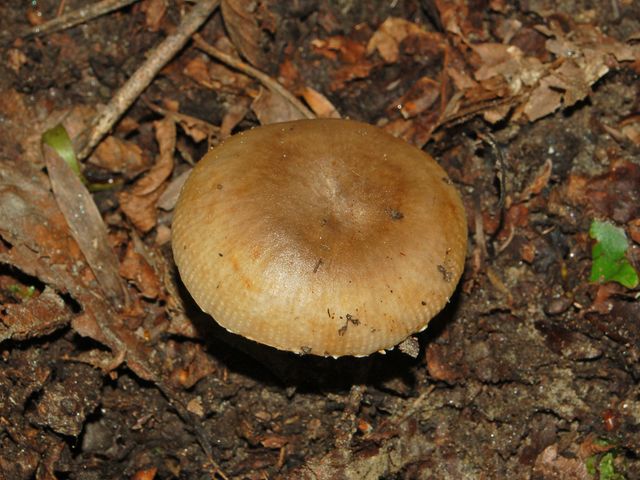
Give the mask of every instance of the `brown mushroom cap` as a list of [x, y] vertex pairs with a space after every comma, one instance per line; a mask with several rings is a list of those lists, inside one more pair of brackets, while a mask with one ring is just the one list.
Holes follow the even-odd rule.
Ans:
[[444, 171], [429, 155], [373, 126], [349, 120], [304, 120], [264, 126], [235, 135], [205, 155], [198, 163], [183, 187], [173, 219], [173, 252], [183, 282], [199, 306], [229, 331], [282, 350], [328, 356], [365, 355], [394, 346], [410, 335], [425, 328], [430, 319], [443, 308], [455, 288], [463, 270], [467, 238], [466, 219], [461, 199]]

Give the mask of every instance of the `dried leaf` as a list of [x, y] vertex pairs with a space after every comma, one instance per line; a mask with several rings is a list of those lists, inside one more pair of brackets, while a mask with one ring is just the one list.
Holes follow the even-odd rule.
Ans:
[[233, 129], [244, 119], [250, 108], [250, 103], [249, 99], [245, 97], [241, 97], [229, 107], [223, 118], [220, 130], [220, 134], [223, 139], [231, 135]]
[[43, 127], [39, 119], [38, 111], [29, 105], [24, 96], [11, 89], [0, 90], [0, 116], [3, 120], [1, 132], [2, 136], [0, 143], [0, 152], [4, 154], [6, 158], [19, 158], [23, 162], [35, 165], [42, 165], [42, 158], [40, 154], [41, 134]]
[[590, 480], [593, 478], [588, 474], [584, 460], [577, 458], [570, 458], [564, 457], [558, 454], [558, 446], [555, 444], [547, 447], [538, 456], [535, 462], [534, 471], [548, 480]]
[[567, 183], [566, 192], [567, 201], [571, 204], [586, 208], [588, 215], [601, 218], [609, 218], [620, 224], [625, 224], [631, 220], [640, 217], [640, 167], [633, 163], [623, 161], [613, 162], [608, 172], [594, 177], [586, 177], [579, 175], [571, 175]]
[[145, 16], [145, 24], [148, 30], [155, 32], [159, 31], [162, 22], [165, 16], [167, 8], [165, 0], [147, 0], [142, 3], [141, 9]]
[[523, 112], [531, 122], [539, 119], [556, 111], [561, 106], [562, 100], [562, 94], [556, 90], [552, 89], [549, 85], [550, 81], [549, 79], [544, 79], [539, 86], [534, 89], [524, 107]]
[[175, 124], [172, 119], [167, 118], [153, 123], [156, 130], [156, 138], [159, 145], [159, 153], [156, 163], [149, 172], [136, 183], [130, 191], [124, 191], [119, 194], [120, 205], [125, 214], [140, 231], [147, 232], [155, 226], [157, 218], [156, 204], [162, 193], [165, 182], [173, 170], [173, 153], [175, 148], [176, 136]]
[[118, 196], [121, 209], [137, 229], [142, 232], [148, 232], [156, 225], [157, 217], [156, 204], [162, 193], [161, 189], [142, 196], [136, 195], [126, 191], [121, 192]]
[[332, 103], [324, 95], [310, 87], [305, 87], [302, 92], [302, 95], [306, 102], [317, 116], [321, 118], [341, 118], [340, 114]]
[[392, 102], [392, 109], [396, 109], [400, 106], [400, 112], [405, 119], [412, 118], [424, 112], [432, 107], [440, 97], [441, 84], [428, 77], [422, 77], [416, 81], [406, 93], [400, 98]]
[[633, 241], [640, 245], [640, 218], [636, 218], [634, 219], [629, 221], [628, 224], [628, 229], [631, 237]]
[[621, 122], [621, 132], [632, 142], [636, 145], [640, 147], [640, 115], [635, 115], [629, 118], [628, 118]]
[[484, 14], [484, 9], [470, 9], [469, 3], [464, 0], [435, 0], [435, 4], [439, 15], [439, 19], [445, 31], [447, 31], [465, 38], [473, 37], [481, 39], [486, 36], [480, 17]]
[[169, 342], [166, 344], [166, 362], [173, 362], [177, 365], [173, 369], [170, 375], [174, 383], [186, 389], [193, 387], [200, 380], [216, 371], [216, 366], [211, 357], [204, 351], [202, 346], [198, 344], [185, 342], [181, 343], [173, 342]]
[[366, 51], [367, 55], [371, 55], [376, 50], [386, 63], [393, 63], [398, 60], [400, 51], [399, 44], [409, 35], [423, 33], [424, 31], [421, 27], [414, 23], [401, 18], [388, 17], [380, 26], [370, 39], [367, 45]]
[[43, 155], [45, 159], [49, 176], [56, 201], [66, 220], [72, 235], [78, 244], [106, 297], [119, 309], [128, 302], [125, 288], [118, 273], [119, 262], [109, 243], [106, 227], [91, 195], [79, 179], [57, 153], [47, 145], [43, 145]]
[[226, 29], [234, 44], [245, 59], [258, 68], [262, 68], [266, 65], [261, 49], [261, 41], [262, 33], [257, 20], [257, 3], [253, 0], [222, 0], [221, 5], [221, 9]]
[[339, 66], [332, 75], [333, 80], [329, 86], [332, 91], [340, 90], [349, 82], [359, 78], [366, 78], [375, 64], [366, 57], [366, 46], [353, 39], [342, 36], [334, 36], [326, 39], [317, 39], [311, 42], [315, 52], [323, 56], [332, 61], [339, 61]]
[[26, 274], [36, 277], [59, 292], [68, 293], [74, 296], [80, 295], [87, 284], [95, 290], [95, 277], [88, 267], [78, 245], [71, 236], [67, 222], [59, 210], [53, 197], [45, 184], [46, 178], [42, 176], [29, 163], [2, 161], [0, 168], [0, 235], [3, 240], [0, 244], [0, 262], [14, 266]]
[[173, 154], [175, 149], [176, 137], [176, 132], [175, 123], [169, 118], [154, 122], [156, 137], [159, 147], [159, 154], [155, 164], [149, 172], [135, 184], [132, 193], [139, 196], [148, 194], [158, 189], [170, 175], [173, 169]]
[[252, 102], [251, 107], [262, 125], [287, 121], [305, 119], [304, 115], [286, 99], [276, 92], [266, 89], [261, 87], [260, 92], [256, 99]]
[[215, 87], [209, 73], [210, 61], [203, 56], [197, 56], [189, 61], [184, 68], [183, 73], [200, 85], [214, 90]]
[[170, 211], [174, 208], [183, 185], [191, 172], [191, 170], [187, 170], [172, 180], [171, 181], [158, 200], [157, 206], [163, 210]]
[[[90, 337], [110, 348], [111, 352], [101, 350], [81, 355], [77, 360], [85, 360], [108, 371], [118, 366], [126, 359], [129, 366], [138, 376], [150, 380], [155, 377], [144, 360], [149, 358], [149, 353], [139, 341], [122, 327], [119, 313], [105, 300], [96, 287], [96, 279], [77, 243], [70, 234], [69, 227], [46, 183], [46, 178], [28, 163], [22, 161], [15, 163], [0, 159], [2, 163], [0, 170], [0, 231], [0, 262], [14, 266], [26, 274], [36, 277], [47, 286], [41, 297], [46, 294], [42, 302], [50, 295], [47, 288], [70, 295], [83, 311], [78, 315], [74, 315], [71, 308], [65, 303], [73, 328], [79, 333]], [[66, 321], [59, 302], [55, 302], [51, 309], [45, 312], [34, 304], [39, 318], [36, 330], [30, 330], [29, 334], [39, 334], [50, 326]], [[68, 170], [66, 164], [58, 158], [59, 162]], [[76, 176], [67, 174], [72, 178], [78, 183]], [[33, 308], [24, 304], [25, 309]]]
[[144, 297], [148, 299], [155, 299], [160, 295], [161, 291], [160, 282], [155, 272], [142, 255], [135, 250], [133, 241], [127, 246], [127, 250], [120, 266], [120, 274], [135, 285]]
[[547, 186], [551, 175], [553, 165], [551, 160], [548, 158], [536, 173], [534, 178], [531, 182], [520, 195], [520, 201], [525, 201], [538, 194]]
[[261, 445], [266, 448], [275, 449], [279, 449], [285, 446], [289, 442], [289, 438], [286, 436], [274, 434], [267, 434], [262, 437], [260, 441]]
[[27, 56], [20, 50], [12, 48], [7, 51], [7, 66], [17, 74], [19, 73], [20, 69], [28, 60]]
[[132, 480], [155, 480], [158, 469], [157, 467], [152, 467], [145, 469], [139, 470], [132, 476]]
[[[84, 312], [73, 318], [72, 323], [73, 329], [80, 335], [94, 340], [105, 345], [109, 345], [109, 341], [104, 335], [95, 318], [90, 312]], [[113, 358], [112, 354], [103, 350], [99, 351], [107, 355], [109, 359], [108, 363], [112, 362]], [[124, 360], [124, 352], [122, 352], [122, 358], [118, 364]], [[102, 360], [100, 364], [104, 363]]]
[[40, 295], [17, 304], [5, 304], [0, 313], [0, 342], [12, 338], [18, 340], [23, 340], [49, 334], [59, 328], [68, 324], [72, 315], [70, 310], [59, 295], [51, 287], [46, 287]]
[[226, 92], [236, 94], [243, 94], [247, 87], [251, 85], [253, 81], [250, 77], [239, 72], [237, 72], [219, 63], [213, 63], [206, 57], [202, 56], [198, 56], [188, 62], [183, 71], [183, 73], [200, 85], [212, 90]]
[[149, 166], [149, 159], [143, 155], [142, 149], [136, 144], [113, 136], [108, 136], [99, 144], [95, 151], [88, 160], [89, 163], [114, 173], [122, 173], [130, 178], [137, 176]]

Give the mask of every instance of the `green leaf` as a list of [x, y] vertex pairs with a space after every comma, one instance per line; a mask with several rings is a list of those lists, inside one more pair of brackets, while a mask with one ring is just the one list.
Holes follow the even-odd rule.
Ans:
[[609, 452], [604, 455], [601, 460], [599, 466], [600, 480], [625, 480], [625, 478], [622, 474], [615, 472], [615, 468], [614, 461], [615, 457], [613, 453]]
[[62, 124], [59, 124], [54, 127], [46, 131], [42, 136], [42, 142], [53, 148], [56, 152], [68, 165], [85, 184], [87, 183], [82, 173], [74, 151], [72, 142], [66, 130]]
[[586, 460], [586, 467], [587, 471], [590, 475], [595, 476], [597, 472], [596, 463], [597, 465], [597, 456], [595, 455], [591, 455], [593, 456], [589, 456]]
[[73, 144], [66, 130], [62, 124], [59, 124], [54, 127], [44, 132], [41, 139], [43, 143], [53, 148], [56, 152], [65, 162], [78, 177], [90, 192], [109, 190], [121, 185], [122, 181], [110, 181], [103, 183], [90, 183], [83, 174], [81, 168], [74, 151]]
[[12, 284], [8, 286], [8, 290], [13, 294], [20, 298], [22, 300], [27, 300], [33, 297], [33, 296], [36, 291], [36, 286], [28, 286], [28, 287], [17, 284]]
[[598, 242], [592, 247], [592, 265], [590, 281], [602, 283], [612, 281], [619, 283], [628, 288], [635, 288], [639, 282], [638, 274], [626, 257], [626, 253], [628, 248], [628, 241], [625, 233], [623, 229], [608, 222], [594, 220], [591, 225], [590, 230], [590, 236]]

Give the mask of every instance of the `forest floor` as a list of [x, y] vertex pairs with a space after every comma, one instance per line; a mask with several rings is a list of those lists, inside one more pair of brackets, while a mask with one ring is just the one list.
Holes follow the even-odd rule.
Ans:
[[[640, 3], [629, 0], [479, 0], [371, 1], [267, 0], [135, 1], [95, 18], [86, 13], [78, 24], [48, 31], [47, 22], [96, 2], [84, 0], [11, 0], [0, 3], [0, 479], [253, 479], [640, 479], [640, 292], [632, 272], [640, 268]], [[182, 286], [171, 256], [171, 214], [184, 175], [202, 154], [228, 136], [257, 125], [306, 117], [346, 117], [371, 123], [429, 152], [445, 169], [463, 197], [470, 229], [466, 270], [451, 303], [416, 337], [420, 348], [416, 358], [396, 350], [363, 358], [319, 358], [276, 351], [230, 334], [197, 309]], [[185, 31], [184, 20], [197, 5], [213, 11], [186, 44], [141, 85], [123, 114], [100, 131], [95, 121], [121, 90], [167, 36]], [[624, 248], [614, 263], [626, 265], [626, 276], [594, 276], [592, 225], [614, 225]], [[41, 149], [42, 134], [61, 122], [75, 147], [89, 191], [51, 151]]]

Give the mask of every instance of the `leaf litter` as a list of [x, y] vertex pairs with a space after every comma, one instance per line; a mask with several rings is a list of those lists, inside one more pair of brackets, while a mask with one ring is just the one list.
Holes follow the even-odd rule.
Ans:
[[[0, 400], [0, 472], [9, 478], [54, 478], [54, 471], [75, 478], [88, 468], [102, 478], [198, 476], [260, 478], [478, 478], [585, 478], [593, 438], [608, 438], [622, 454], [611, 456], [612, 467], [633, 477], [638, 471], [640, 408], [638, 401], [640, 314], [637, 289], [588, 283], [591, 255], [588, 223], [594, 218], [609, 219], [623, 228], [630, 240], [627, 259], [637, 269], [640, 262], [640, 200], [637, 78], [640, 63], [638, 7], [628, 2], [595, 2], [594, 10], [578, 11], [569, 3], [538, 2], [527, 7], [494, 0], [484, 9], [464, 0], [383, 5], [319, 6], [316, 2], [224, 1], [200, 31], [200, 38], [229, 56], [208, 57], [205, 48], [185, 47], [132, 102], [123, 118], [108, 129], [81, 169], [90, 182], [110, 181], [114, 188], [90, 194], [53, 152], [40, 155], [41, 133], [62, 120], [79, 149], [98, 111], [115, 97], [111, 80], [142, 65], [152, 46], [174, 31], [188, 7], [150, 0], [86, 23], [91, 49], [76, 28], [36, 39], [18, 39], [2, 47], [10, 63], [2, 70], [0, 166], [0, 352], [3, 358]], [[260, 124], [310, 115], [301, 98], [315, 115], [363, 119], [434, 153], [463, 193], [472, 237], [467, 272], [452, 307], [418, 338], [419, 352], [415, 361], [397, 352], [369, 359], [322, 361], [271, 352], [232, 336], [199, 314], [177, 280], [168, 250], [172, 204], [194, 160], [227, 135]], [[488, 146], [489, 132], [505, 155], [504, 192], [498, 190], [495, 153]], [[15, 5], [1, 20], [27, 29], [25, 7]], [[43, 24], [55, 16], [55, 2], [40, 1]], [[48, 60], [52, 72], [34, 75], [38, 54]], [[120, 19], [139, 26], [133, 35]]]

